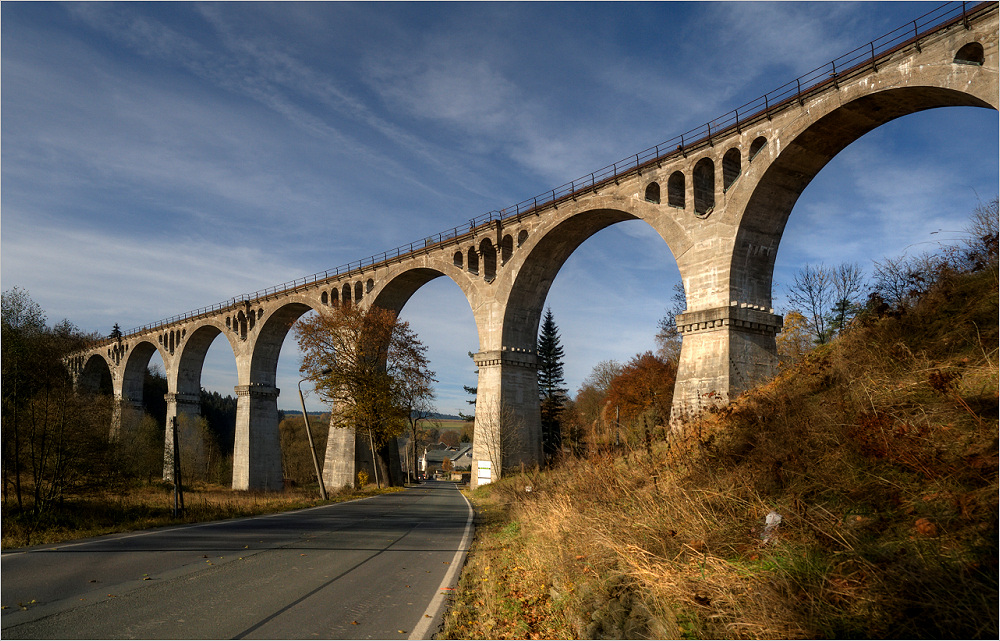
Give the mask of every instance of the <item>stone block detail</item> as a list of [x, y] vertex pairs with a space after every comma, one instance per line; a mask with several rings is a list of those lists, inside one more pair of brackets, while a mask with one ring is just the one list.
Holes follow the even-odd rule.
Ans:
[[738, 303], [734, 301], [730, 306], [713, 308], [682, 313], [676, 316], [677, 331], [682, 334], [689, 334], [720, 329], [725, 327], [773, 336], [780, 332], [783, 325], [783, 318], [779, 315], [774, 314], [772, 309], [759, 306]]
[[524, 349], [503, 347], [501, 350], [494, 350], [479, 352], [473, 355], [474, 361], [477, 367], [487, 367], [505, 365], [528, 368], [533, 369], [537, 369], [538, 359], [536, 354], [532, 351]]
[[238, 397], [244, 396], [259, 399], [271, 398], [276, 399], [280, 393], [280, 390], [274, 386], [262, 384], [251, 384], [249, 385], [241, 385], [235, 387], [235, 392]]

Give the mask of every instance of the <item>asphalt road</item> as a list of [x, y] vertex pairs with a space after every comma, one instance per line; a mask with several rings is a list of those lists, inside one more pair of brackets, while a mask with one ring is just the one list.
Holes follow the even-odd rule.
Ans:
[[449, 590], [455, 587], [471, 537], [472, 509], [453, 483], [429, 482], [402, 492], [282, 514], [115, 535], [71, 543], [15, 550], [2, 556], [0, 628], [4, 639], [25, 638], [222, 638], [245, 639], [373, 638], [388, 639], [429, 638], [438, 630]]

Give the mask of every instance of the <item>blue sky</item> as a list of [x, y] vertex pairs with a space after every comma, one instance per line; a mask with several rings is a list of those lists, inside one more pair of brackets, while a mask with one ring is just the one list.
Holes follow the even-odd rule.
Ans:
[[[135, 327], [394, 248], [535, 195], [700, 125], [936, 7], [928, 3], [567, 3], [549, 4], [147, 3], [2, 3], [2, 211], [0, 215], [0, 277], [2, 288], [25, 287], [53, 322], [66, 317], [87, 331]], [[961, 230], [973, 207], [997, 195], [998, 116], [991, 110], [952, 107], [908, 116], [873, 131], [837, 156], [807, 188], [794, 209], [778, 252], [776, 306], [783, 307], [781, 288], [803, 264], [858, 262], [870, 273], [872, 259], [930, 248], [936, 230]], [[561, 332], [568, 385], [574, 392], [596, 363], [648, 350], [679, 275], [668, 248], [647, 225], [633, 221], [608, 228], [584, 243], [560, 271], [547, 299]], [[477, 382], [467, 352], [479, 349], [472, 313], [456, 285], [441, 277], [418, 291], [402, 312], [430, 349], [441, 412], [466, 410], [463, 386]], [[231, 395], [236, 371], [229, 347], [219, 338], [210, 350], [202, 380], [206, 387]], [[289, 336], [279, 363], [280, 408], [297, 408], [298, 356]]]

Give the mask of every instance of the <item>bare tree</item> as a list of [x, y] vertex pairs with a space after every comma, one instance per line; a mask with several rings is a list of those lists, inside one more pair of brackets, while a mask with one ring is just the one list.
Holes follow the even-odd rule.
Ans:
[[905, 304], [909, 297], [910, 285], [909, 281], [907, 260], [903, 257], [892, 258], [888, 257], [874, 262], [873, 273], [875, 291], [889, 306], [900, 308]]
[[524, 424], [522, 419], [509, 404], [493, 401], [477, 404], [476, 421], [476, 439], [475, 444], [476, 458], [482, 460], [482, 456], [490, 462], [492, 480], [498, 480], [515, 463], [521, 458], [526, 449], [523, 439]]
[[925, 293], [927, 289], [936, 279], [941, 269], [947, 266], [947, 260], [941, 256], [928, 253], [924, 253], [917, 256], [909, 257], [886, 258], [874, 263], [874, 289], [884, 302], [897, 309], [903, 309]]
[[860, 309], [858, 299], [865, 285], [864, 272], [858, 263], [843, 263], [829, 270], [831, 282], [835, 294], [830, 331], [838, 333], [842, 332], [850, 321], [855, 317]]
[[983, 269], [992, 264], [994, 276], [997, 274], [997, 259], [1000, 246], [1000, 229], [1000, 199], [995, 198], [987, 203], [980, 203], [973, 212], [970, 221], [965, 229], [966, 240], [964, 250], [965, 268], [971, 270]]
[[822, 344], [828, 341], [826, 322], [826, 313], [830, 306], [833, 289], [829, 270], [822, 265], [815, 267], [807, 265], [794, 275], [793, 285], [789, 288], [788, 299], [792, 306], [802, 309], [809, 328], [817, 343]]
[[584, 386], [590, 385], [602, 395], [607, 394], [612, 382], [622, 373], [622, 365], [618, 362], [614, 360], [604, 360], [595, 365], [591, 373], [583, 382]]

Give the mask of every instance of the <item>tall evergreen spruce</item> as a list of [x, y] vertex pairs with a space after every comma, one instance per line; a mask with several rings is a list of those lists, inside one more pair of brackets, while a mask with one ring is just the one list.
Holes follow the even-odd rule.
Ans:
[[538, 384], [541, 406], [541, 432], [543, 451], [546, 459], [554, 457], [561, 449], [561, 440], [560, 415], [567, 400], [562, 361], [564, 354], [551, 310], [547, 309], [543, 321], [537, 345], [538, 363]]

